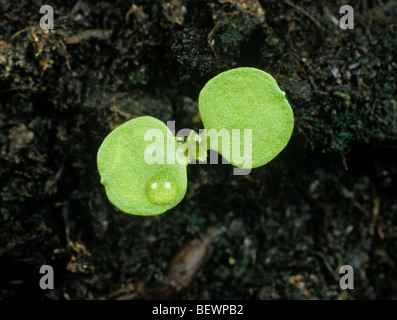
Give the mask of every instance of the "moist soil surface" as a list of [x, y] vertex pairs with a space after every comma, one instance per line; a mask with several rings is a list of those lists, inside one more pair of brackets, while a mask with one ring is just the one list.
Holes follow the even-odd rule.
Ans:
[[[0, 298], [40, 300], [95, 299], [397, 299], [397, 23], [396, 1], [354, 1], [354, 29], [342, 29], [338, 23], [345, 13], [339, 13], [341, 1], [270, 1], [246, 0], [190, 1], [173, 0], [149, 1], [46, 1], [54, 10], [54, 28], [48, 32], [40, 28], [40, 1], [16, 1], [2, 0], [0, 7]], [[110, 203], [101, 184], [96, 162], [97, 151], [103, 140], [117, 126], [135, 117], [149, 115], [164, 121], [175, 121], [177, 131], [186, 127], [197, 131], [202, 128], [197, 102], [199, 92], [208, 80], [226, 69], [249, 66], [261, 69], [272, 75], [285, 93], [295, 115], [295, 128], [289, 144], [274, 160], [244, 176], [233, 175], [232, 165], [188, 165], [188, 191], [180, 204], [162, 215], [143, 217], [123, 213]], [[42, 290], [39, 285], [42, 265], [50, 265], [54, 271], [54, 290]], [[354, 273], [354, 289], [342, 289], [340, 267], [350, 264]]]

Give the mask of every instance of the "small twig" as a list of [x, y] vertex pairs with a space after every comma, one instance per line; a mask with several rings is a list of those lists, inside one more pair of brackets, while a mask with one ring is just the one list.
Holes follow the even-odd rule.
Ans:
[[298, 69], [300, 69], [302, 72], [306, 73], [305, 69], [304, 68], [299, 62], [294, 55], [296, 54], [292, 53], [294, 52], [288, 51], [281, 57], [280, 62], [277, 73], [276, 77], [275, 78], [277, 82], [278, 80], [279, 74], [282, 66], [283, 60], [286, 56], [289, 56], [293, 62], [297, 65]]
[[346, 157], [343, 155], [342, 156], [342, 163], [345, 170], [346, 171], [348, 171], [349, 170]]
[[[371, 231], [371, 235], [374, 235], [375, 233], [375, 225], [376, 225], [380, 210], [380, 198], [376, 196], [375, 196], [373, 200], [372, 218]], [[376, 228], [377, 231], [380, 239], [383, 240], [384, 238], [384, 234], [383, 232], [380, 224], [378, 224], [378, 225]]]
[[312, 21], [316, 24], [317, 27], [321, 29], [322, 27], [319, 21], [312, 16], [306, 11], [298, 5], [296, 5], [292, 3], [288, 0], [284, 0], [285, 3], [294, 8], [298, 11], [305, 15], [306, 16]]
[[224, 22], [223, 21], [219, 21], [219, 23], [218, 21], [209, 33], [208, 32], [207, 39], [207, 43], [208, 43], [210, 47], [212, 52], [216, 55], [216, 52], [213, 46], [215, 40], [212, 39], [212, 37], [214, 33], [219, 26], [224, 24]]
[[13, 39], [18, 36], [18, 35], [28, 31], [29, 29], [29, 27], [25, 28], [16, 32], [16, 33], [12, 35], [11, 39]]
[[332, 268], [328, 262], [326, 256], [321, 252], [316, 251], [312, 253], [314, 254], [320, 258], [324, 265], [327, 271], [329, 272], [330, 276], [336, 280], [337, 280], [335, 276], [334, 272]]
[[279, 74], [282, 66], [283, 60], [285, 57], [286, 56], [290, 53], [288, 52], [284, 54], [283, 54], [280, 60], [280, 63], [278, 67], [277, 73], [275, 77], [275, 80], [278, 81]]
[[352, 200], [353, 200], [354, 207], [360, 211], [362, 213], [363, 213], [366, 218], [370, 217], [370, 213], [368, 211], [364, 206], [359, 203], [353, 198]]

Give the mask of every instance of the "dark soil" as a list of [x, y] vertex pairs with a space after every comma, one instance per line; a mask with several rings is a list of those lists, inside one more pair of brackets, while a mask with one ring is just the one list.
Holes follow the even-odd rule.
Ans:
[[[164, 298], [193, 299], [397, 299], [397, 1], [357, 1], [351, 4], [354, 9], [354, 30], [343, 30], [338, 27], [340, 1], [269, 1], [247, 0], [189, 1], [101, 1], [45, 1], [54, 8], [55, 28], [47, 34], [39, 26], [41, 1], [18, 1], [2, 0], [0, 8], [0, 299], [135, 299]], [[192, 165], [188, 167], [188, 190], [185, 198], [177, 207], [160, 216], [142, 217], [122, 213], [108, 201], [96, 167], [96, 153], [102, 141], [112, 129], [135, 116], [150, 115], [163, 121], [176, 120], [176, 129], [189, 128], [198, 131], [202, 126], [197, 107], [198, 94], [207, 81], [220, 72], [239, 66], [257, 67], [273, 75], [286, 93], [295, 114], [295, 131], [286, 149], [268, 165], [253, 170], [249, 176], [234, 176], [231, 165]], [[51, 265], [54, 270], [54, 290], [42, 290], [39, 285], [41, 265]], [[341, 290], [339, 267], [350, 264], [354, 271], [354, 289]]]

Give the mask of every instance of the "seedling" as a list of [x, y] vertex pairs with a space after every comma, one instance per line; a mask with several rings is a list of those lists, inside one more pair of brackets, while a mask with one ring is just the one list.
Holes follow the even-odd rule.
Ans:
[[175, 137], [169, 128], [161, 121], [149, 116], [138, 117], [128, 121], [111, 132], [104, 140], [99, 149], [97, 157], [98, 169], [109, 200], [123, 212], [144, 216], [161, 214], [176, 206], [185, 196], [187, 185], [187, 166], [192, 159], [205, 160], [209, 149], [219, 152], [229, 162], [238, 168], [250, 169], [262, 166], [269, 162], [285, 148], [292, 134], [294, 123], [293, 113], [284, 92], [280, 90], [275, 80], [266, 72], [253, 68], [237, 68], [222, 73], [210, 80], [201, 91], [199, 97], [199, 110], [205, 129], [199, 134], [193, 131], [185, 138]]

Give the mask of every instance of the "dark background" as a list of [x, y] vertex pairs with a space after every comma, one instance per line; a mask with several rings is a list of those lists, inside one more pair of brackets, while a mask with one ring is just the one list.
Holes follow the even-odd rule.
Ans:
[[[342, 1], [265, 1], [253, 0], [179, 1], [16, 1], [0, 0], [0, 299], [7, 299], [221, 299], [397, 299], [397, 184], [397, 103], [396, 99], [397, 51], [397, 1], [348, 1], [354, 9], [354, 30], [341, 30], [338, 25]], [[269, 72], [286, 94], [295, 114], [295, 129], [290, 142], [283, 152], [266, 166], [253, 170], [249, 176], [234, 176], [231, 165], [192, 165], [188, 167], [188, 189], [185, 199], [174, 209], [160, 216], [144, 217], [123, 214], [108, 202], [96, 168], [96, 153], [102, 141], [112, 129], [135, 116], [150, 115], [163, 121], [176, 120], [176, 129], [189, 128], [197, 131], [202, 127], [197, 106], [198, 94], [207, 81], [220, 72], [239, 66], [252, 66]], [[54, 30], [47, 34], [39, 28], [40, 8], [44, 4], [53, 5], [55, 18]], [[54, 267], [55, 290], [41, 290], [39, 269], [44, 263]], [[354, 290], [341, 290], [339, 269], [344, 263], [354, 267]]]

